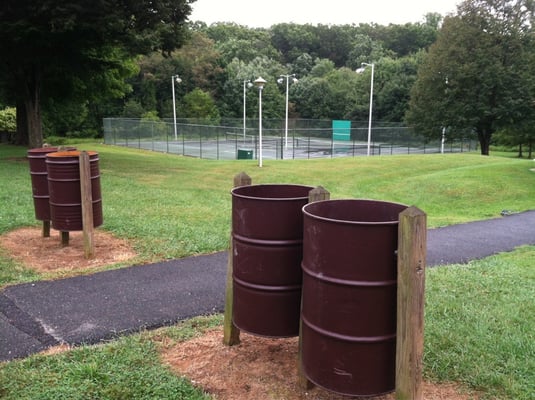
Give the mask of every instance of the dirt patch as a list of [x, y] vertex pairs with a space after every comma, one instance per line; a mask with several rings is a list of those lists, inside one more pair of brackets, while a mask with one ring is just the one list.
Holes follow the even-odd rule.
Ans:
[[[172, 346], [163, 346], [162, 357], [164, 363], [170, 366], [175, 373], [188, 379], [218, 400], [252, 400], [273, 399], [296, 400], [345, 400], [349, 397], [340, 396], [316, 387], [308, 391], [300, 390], [298, 386], [297, 360], [298, 338], [282, 339], [267, 339], [241, 333], [241, 344], [229, 347], [222, 344], [223, 333], [221, 328], [207, 332], [203, 336]], [[427, 400], [461, 400], [478, 399], [478, 396], [462, 394], [458, 386], [453, 384], [436, 384], [425, 382], [423, 389], [424, 394], [423, 398]], [[375, 400], [395, 400], [394, 394], [384, 396], [374, 397]]]
[[51, 356], [64, 353], [71, 350], [72, 348], [70, 345], [66, 344], [59, 344], [61, 345], [54, 346], [40, 352], [39, 354], [47, 356]]
[[51, 237], [43, 238], [40, 228], [28, 227], [15, 230], [0, 236], [0, 245], [14, 259], [30, 268], [39, 272], [70, 271], [86, 269], [123, 262], [134, 258], [137, 254], [125, 240], [116, 238], [110, 233], [96, 229], [94, 233], [95, 257], [91, 259], [84, 258], [83, 232], [69, 232], [69, 246], [62, 247], [59, 231], [51, 230]]

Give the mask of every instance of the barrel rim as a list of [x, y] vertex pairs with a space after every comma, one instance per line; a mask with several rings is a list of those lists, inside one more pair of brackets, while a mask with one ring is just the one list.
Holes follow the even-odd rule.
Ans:
[[303, 188], [309, 189], [309, 191], [315, 188], [312, 186], [296, 184], [258, 184], [256, 185], [247, 185], [235, 187], [231, 191], [232, 196], [244, 199], [252, 200], [267, 201], [282, 201], [303, 200], [307, 200], [309, 197], [309, 193], [305, 196], [289, 197], [266, 197], [250, 196], [238, 193], [236, 191], [243, 190], [246, 188], [271, 187], [288, 187]]
[[[47, 158], [51, 158], [72, 157], [79, 157], [82, 151], [78, 150], [72, 150], [68, 151], [61, 151], [50, 153], [47, 154]], [[87, 151], [87, 152], [89, 156], [94, 156], [99, 154], [95, 151]]]
[[30, 158], [39, 158], [37, 159], [45, 158], [47, 154], [58, 152], [62, 147], [64, 149], [61, 151], [74, 151], [77, 149], [73, 146], [48, 146], [50, 147], [33, 148], [28, 150], [27, 153], [27, 157]]
[[27, 154], [27, 158], [32, 159], [43, 159], [45, 158], [47, 154], [49, 154], [57, 152], [57, 148], [49, 147], [48, 148], [44, 148], [32, 149], [28, 150]]
[[302, 209], [303, 214], [313, 219], [332, 223], [352, 225], [379, 226], [398, 225], [399, 223], [399, 219], [392, 221], [362, 221], [348, 220], [325, 217], [311, 213], [311, 212], [306, 209], [312, 207], [317, 207], [319, 203], [333, 203], [352, 202], [356, 203], [361, 202], [368, 202], [379, 203], [385, 205], [400, 206], [406, 209], [408, 206], [402, 203], [393, 202], [371, 199], [335, 199], [331, 200], [327, 200], [309, 203], [303, 206]]

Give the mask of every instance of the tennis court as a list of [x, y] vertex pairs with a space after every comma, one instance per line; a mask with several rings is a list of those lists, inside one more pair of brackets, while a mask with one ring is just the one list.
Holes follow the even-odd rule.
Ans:
[[[105, 144], [123, 146], [198, 158], [220, 160], [259, 159], [261, 153], [262, 159], [305, 159], [366, 156], [368, 153], [367, 128], [354, 128], [345, 140], [336, 140], [331, 128], [311, 129], [293, 129], [286, 135], [281, 129], [266, 129], [261, 141], [256, 129], [247, 129], [245, 133], [236, 127], [178, 124], [176, 137], [171, 123], [150, 121], [117, 119], [104, 119]], [[477, 149], [477, 141], [470, 139], [459, 139], [447, 141], [444, 145], [440, 139], [426, 143], [421, 137], [415, 137], [407, 127], [378, 127], [371, 130], [370, 155], [375, 156], [379, 155], [412, 154], [473, 151]]]

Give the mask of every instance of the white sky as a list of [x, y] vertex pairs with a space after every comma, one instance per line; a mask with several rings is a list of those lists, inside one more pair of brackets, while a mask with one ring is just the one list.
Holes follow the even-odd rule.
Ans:
[[202, 21], [208, 24], [215, 22], [232, 22], [251, 27], [267, 27], [279, 23], [283, 23], [339, 25], [343, 24], [376, 23], [381, 25], [423, 22], [425, 13], [437, 12], [443, 15], [456, 12], [456, 6], [463, 0], [305, 0], [269, 0], [265, 1], [251, 0], [196, 0], [192, 5], [193, 12], [188, 20], [193, 21]]

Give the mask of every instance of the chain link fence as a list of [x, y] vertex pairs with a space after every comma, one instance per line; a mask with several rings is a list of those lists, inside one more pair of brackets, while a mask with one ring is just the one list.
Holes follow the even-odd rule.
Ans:
[[[469, 135], [459, 138], [449, 138], [438, 132], [436, 140], [430, 141], [416, 135], [407, 127], [376, 123], [371, 132], [371, 139], [369, 143], [367, 123], [352, 122], [347, 140], [337, 140], [333, 134], [332, 121], [293, 119], [288, 121], [288, 130], [284, 120], [262, 120], [262, 159], [303, 159], [333, 157], [349, 157], [371, 155], [378, 155], [467, 152], [476, 150], [478, 142], [475, 137]], [[106, 144], [129, 147], [207, 159], [258, 159], [260, 149], [260, 138], [257, 120], [249, 119], [244, 127], [242, 120], [226, 119], [216, 125], [200, 120], [177, 120], [176, 126], [171, 121], [155, 121], [140, 119], [104, 118], [104, 140]]]

